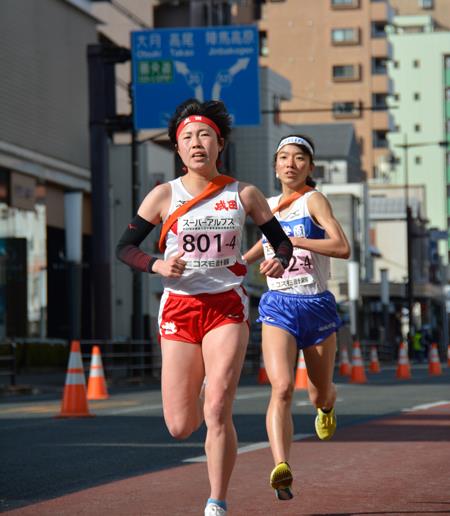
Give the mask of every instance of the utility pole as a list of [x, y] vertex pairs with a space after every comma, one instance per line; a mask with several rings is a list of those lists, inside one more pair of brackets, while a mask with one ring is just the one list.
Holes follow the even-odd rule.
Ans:
[[412, 239], [413, 235], [412, 224], [412, 211], [409, 202], [409, 181], [408, 158], [408, 147], [407, 136], [405, 133], [403, 146], [404, 152], [405, 189], [406, 222], [407, 254], [407, 280], [406, 291], [408, 315], [408, 329], [409, 336], [408, 341], [411, 345], [411, 340], [415, 331], [413, 317], [414, 292], [413, 291], [414, 285], [413, 280], [414, 282], [413, 274], [414, 276], [412, 254]]
[[[132, 273], [133, 277], [132, 293], [133, 291], [132, 304], [132, 337], [137, 340], [141, 340], [144, 338], [143, 313], [143, 300], [142, 273], [133, 269]], [[132, 176], [132, 212], [133, 216], [137, 213], [140, 203], [140, 187], [141, 187], [139, 171], [139, 143], [137, 137], [137, 132], [133, 127], [131, 130], [131, 154]], [[133, 106], [133, 99], [130, 104]]]
[[409, 201], [409, 173], [408, 152], [409, 148], [437, 145], [441, 147], [448, 147], [449, 143], [447, 141], [431, 142], [419, 142], [409, 143], [406, 134], [404, 134], [403, 143], [395, 145], [395, 147], [403, 148], [405, 191], [406, 225], [407, 249], [407, 273], [406, 292], [408, 315], [408, 328], [409, 338], [411, 339], [415, 330], [413, 318], [414, 292], [414, 277], [413, 254], [413, 243], [414, 233], [412, 211]]
[[116, 114], [115, 95], [115, 77], [114, 64], [130, 60], [130, 51], [125, 48], [99, 44], [91, 44], [87, 48], [89, 88], [89, 115], [91, 180], [92, 220], [92, 237], [91, 278], [93, 298], [93, 338], [102, 339], [110, 339], [112, 335], [111, 254], [110, 195], [108, 141], [114, 131], [119, 130], [129, 129], [131, 121], [130, 117], [122, 117]]
[[384, 338], [384, 345], [386, 350], [390, 348], [389, 343], [390, 339], [389, 330], [389, 306], [390, 302], [389, 281], [389, 273], [388, 269], [380, 269], [381, 279], [380, 278], [381, 288], [381, 299], [383, 316]]

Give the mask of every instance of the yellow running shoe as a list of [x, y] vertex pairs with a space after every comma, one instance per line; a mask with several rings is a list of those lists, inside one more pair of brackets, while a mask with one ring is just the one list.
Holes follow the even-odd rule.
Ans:
[[272, 471], [270, 477], [270, 483], [271, 487], [275, 490], [277, 498], [280, 500], [288, 500], [293, 498], [293, 493], [292, 495], [291, 489], [293, 478], [292, 472], [288, 463], [286, 462], [280, 462]]
[[334, 406], [330, 412], [324, 412], [322, 409], [318, 408], [316, 417], [315, 422], [315, 426], [316, 432], [320, 440], [329, 440], [334, 435], [336, 428], [337, 423]]

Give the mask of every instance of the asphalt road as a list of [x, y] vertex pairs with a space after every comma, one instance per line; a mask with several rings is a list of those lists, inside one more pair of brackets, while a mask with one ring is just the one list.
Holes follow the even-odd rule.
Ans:
[[[130, 389], [124, 392], [113, 393], [108, 401], [90, 402], [90, 410], [96, 417], [75, 419], [57, 419], [53, 417], [59, 412], [60, 400], [57, 396], [38, 397], [4, 398], [0, 400], [0, 511], [6, 511], [120, 480], [203, 461], [204, 428], [183, 442], [173, 440], [166, 430], [162, 416], [160, 391], [154, 388], [146, 390]], [[395, 367], [384, 368], [379, 375], [368, 374], [368, 384], [353, 385], [336, 375], [338, 387], [337, 411], [339, 428], [356, 427], [385, 416], [392, 416], [414, 408], [445, 402], [450, 403], [450, 368], [444, 367], [442, 376], [430, 377], [425, 366], [412, 366], [413, 379], [400, 381], [395, 378]], [[234, 418], [239, 438], [240, 454], [267, 448], [265, 426], [265, 412], [270, 388], [257, 385], [254, 378], [244, 377], [235, 400]], [[296, 391], [294, 403], [294, 419], [296, 438], [301, 441], [314, 433], [314, 411], [310, 405], [305, 391]]]

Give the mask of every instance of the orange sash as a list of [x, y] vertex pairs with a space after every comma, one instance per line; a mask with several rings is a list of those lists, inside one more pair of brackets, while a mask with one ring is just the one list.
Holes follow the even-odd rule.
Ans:
[[295, 192], [290, 195], [285, 199], [279, 203], [276, 207], [272, 209], [272, 213], [274, 213], [274, 214], [278, 211], [280, 211], [289, 206], [296, 200], [308, 192], [314, 190], [314, 188], [310, 186], [306, 185], [304, 185], [300, 190]]
[[204, 199], [211, 196], [228, 184], [235, 182], [236, 180], [226, 175], [218, 175], [208, 183], [204, 191], [189, 201], [183, 204], [172, 213], [163, 224], [159, 241], [159, 248], [162, 253], [166, 247], [165, 239], [167, 234], [172, 226], [178, 219], [181, 216], [188, 212], [190, 208], [197, 204]]

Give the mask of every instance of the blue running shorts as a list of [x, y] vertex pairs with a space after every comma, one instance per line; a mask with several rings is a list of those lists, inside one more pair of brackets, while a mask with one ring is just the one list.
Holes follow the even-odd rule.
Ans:
[[259, 317], [256, 321], [283, 329], [296, 338], [298, 348], [302, 349], [312, 345], [318, 344], [324, 340], [330, 335], [338, 330], [342, 323], [337, 313], [335, 297], [331, 292], [327, 291], [314, 295], [304, 295], [285, 293], [269, 289], [261, 298], [259, 305]]

